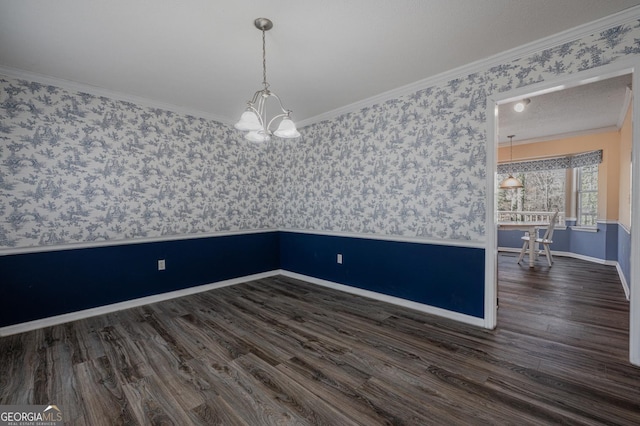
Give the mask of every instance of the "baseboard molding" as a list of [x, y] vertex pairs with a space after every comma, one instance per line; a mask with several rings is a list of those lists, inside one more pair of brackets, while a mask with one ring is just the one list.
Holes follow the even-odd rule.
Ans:
[[630, 289], [620, 265], [617, 261], [616, 264], [616, 269], [617, 271], [623, 287], [627, 301], [630, 301]]
[[[578, 259], [600, 264], [611, 266], [615, 266], [617, 263], [616, 261], [608, 260], [592, 257], [570, 252], [559, 251], [555, 251], [551, 250], [552, 256], [567, 257]], [[520, 248], [500, 247], [498, 249], [499, 252], [505, 252], [520, 253], [521, 249]], [[544, 251], [539, 254], [544, 255]]]
[[424, 304], [380, 293], [370, 291], [309, 276], [285, 270], [280, 270], [281, 275], [297, 279], [314, 284], [357, 295], [408, 308], [422, 312], [450, 319], [475, 326], [481, 327], [485, 327], [485, 319], [447, 310]]
[[245, 276], [217, 282], [164, 293], [97, 307], [27, 322], [3, 327], [0, 327], [0, 337], [11, 335], [78, 320], [100, 315], [111, 313], [131, 308], [181, 297], [224, 287], [281, 274], [279, 269], [272, 271]]
[[[570, 252], [556, 251], [552, 251], [552, 256], [567, 257], [583, 260], [594, 263], [610, 266], [615, 266], [617, 271], [627, 300], [630, 300], [630, 293], [629, 286], [618, 261], [606, 260], [574, 253]], [[498, 252], [505, 252], [520, 253], [521, 249], [505, 247], [499, 247]], [[544, 255], [544, 251], [540, 254]]]
[[422, 312], [480, 327], [485, 327], [485, 319], [462, 314], [400, 298], [345, 285], [308, 276], [284, 270], [274, 270], [268, 272], [260, 273], [174, 291], [140, 298], [50, 317], [4, 327], [0, 327], [0, 337], [8, 336], [74, 321], [168, 300], [229, 286], [273, 276], [282, 275], [325, 287], [401, 306]]

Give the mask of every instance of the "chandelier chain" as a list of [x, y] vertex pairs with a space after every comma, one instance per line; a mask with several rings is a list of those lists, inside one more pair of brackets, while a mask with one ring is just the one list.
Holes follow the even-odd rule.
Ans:
[[263, 60], [263, 84], [266, 90], [267, 88], [268, 90], [269, 84], [267, 83], [266, 70], [266, 47], [265, 34], [266, 32], [263, 28], [262, 33], [262, 40]]

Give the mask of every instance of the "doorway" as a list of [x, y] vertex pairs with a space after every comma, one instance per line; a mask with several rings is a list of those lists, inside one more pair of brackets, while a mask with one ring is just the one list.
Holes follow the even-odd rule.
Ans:
[[[578, 74], [536, 84], [523, 88], [500, 94], [488, 99], [487, 130], [487, 189], [487, 206], [486, 235], [487, 241], [485, 261], [485, 327], [491, 329], [497, 327], [497, 275], [498, 253], [497, 220], [498, 216], [497, 203], [498, 196], [496, 179], [498, 142], [505, 136], [498, 131], [500, 118], [498, 112], [501, 105], [509, 104], [524, 98], [531, 98], [574, 88], [588, 84], [631, 74], [633, 87], [640, 87], [638, 73], [634, 72], [639, 64], [604, 66], [596, 70], [585, 71]], [[630, 305], [629, 356], [631, 363], [640, 366], [640, 291], [631, 291], [629, 301]], [[639, 249], [640, 209], [637, 197], [632, 197], [630, 205], [631, 256], [638, 257]], [[632, 155], [631, 162], [637, 164], [640, 159], [640, 133], [637, 125], [632, 127]], [[630, 289], [640, 289], [640, 266], [631, 263], [628, 284]], [[638, 123], [640, 115], [640, 99], [632, 96], [632, 122]], [[637, 173], [631, 173], [631, 187], [640, 188], [640, 178]]]

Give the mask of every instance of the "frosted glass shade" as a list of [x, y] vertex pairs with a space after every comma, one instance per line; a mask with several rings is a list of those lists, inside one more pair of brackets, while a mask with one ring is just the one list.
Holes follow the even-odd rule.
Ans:
[[246, 139], [252, 142], [265, 142], [270, 140], [270, 136], [269, 135], [264, 133], [265, 132], [261, 130], [259, 131], [252, 131], [248, 132], [245, 136]]
[[284, 118], [280, 123], [277, 130], [274, 133], [274, 135], [283, 138], [295, 138], [300, 136], [300, 134], [297, 130], [295, 125], [292, 120], [288, 118]]
[[507, 178], [500, 183], [499, 188], [502, 189], [512, 189], [523, 188], [523, 184], [516, 178], [514, 177], [510, 174]]
[[258, 116], [252, 111], [246, 110], [241, 116], [240, 120], [236, 123], [234, 127], [239, 130], [244, 131], [257, 131], [262, 129], [263, 127]]

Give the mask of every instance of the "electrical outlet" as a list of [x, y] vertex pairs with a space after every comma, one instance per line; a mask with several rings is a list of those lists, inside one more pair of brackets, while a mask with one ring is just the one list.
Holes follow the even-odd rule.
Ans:
[[337, 254], [337, 262], [338, 264], [342, 264], [343, 262], [343, 255], [341, 254]]
[[161, 271], [166, 269], [166, 264], [164, 259], [160, 259], [162, 260], [158, 260], [158, 270]]

